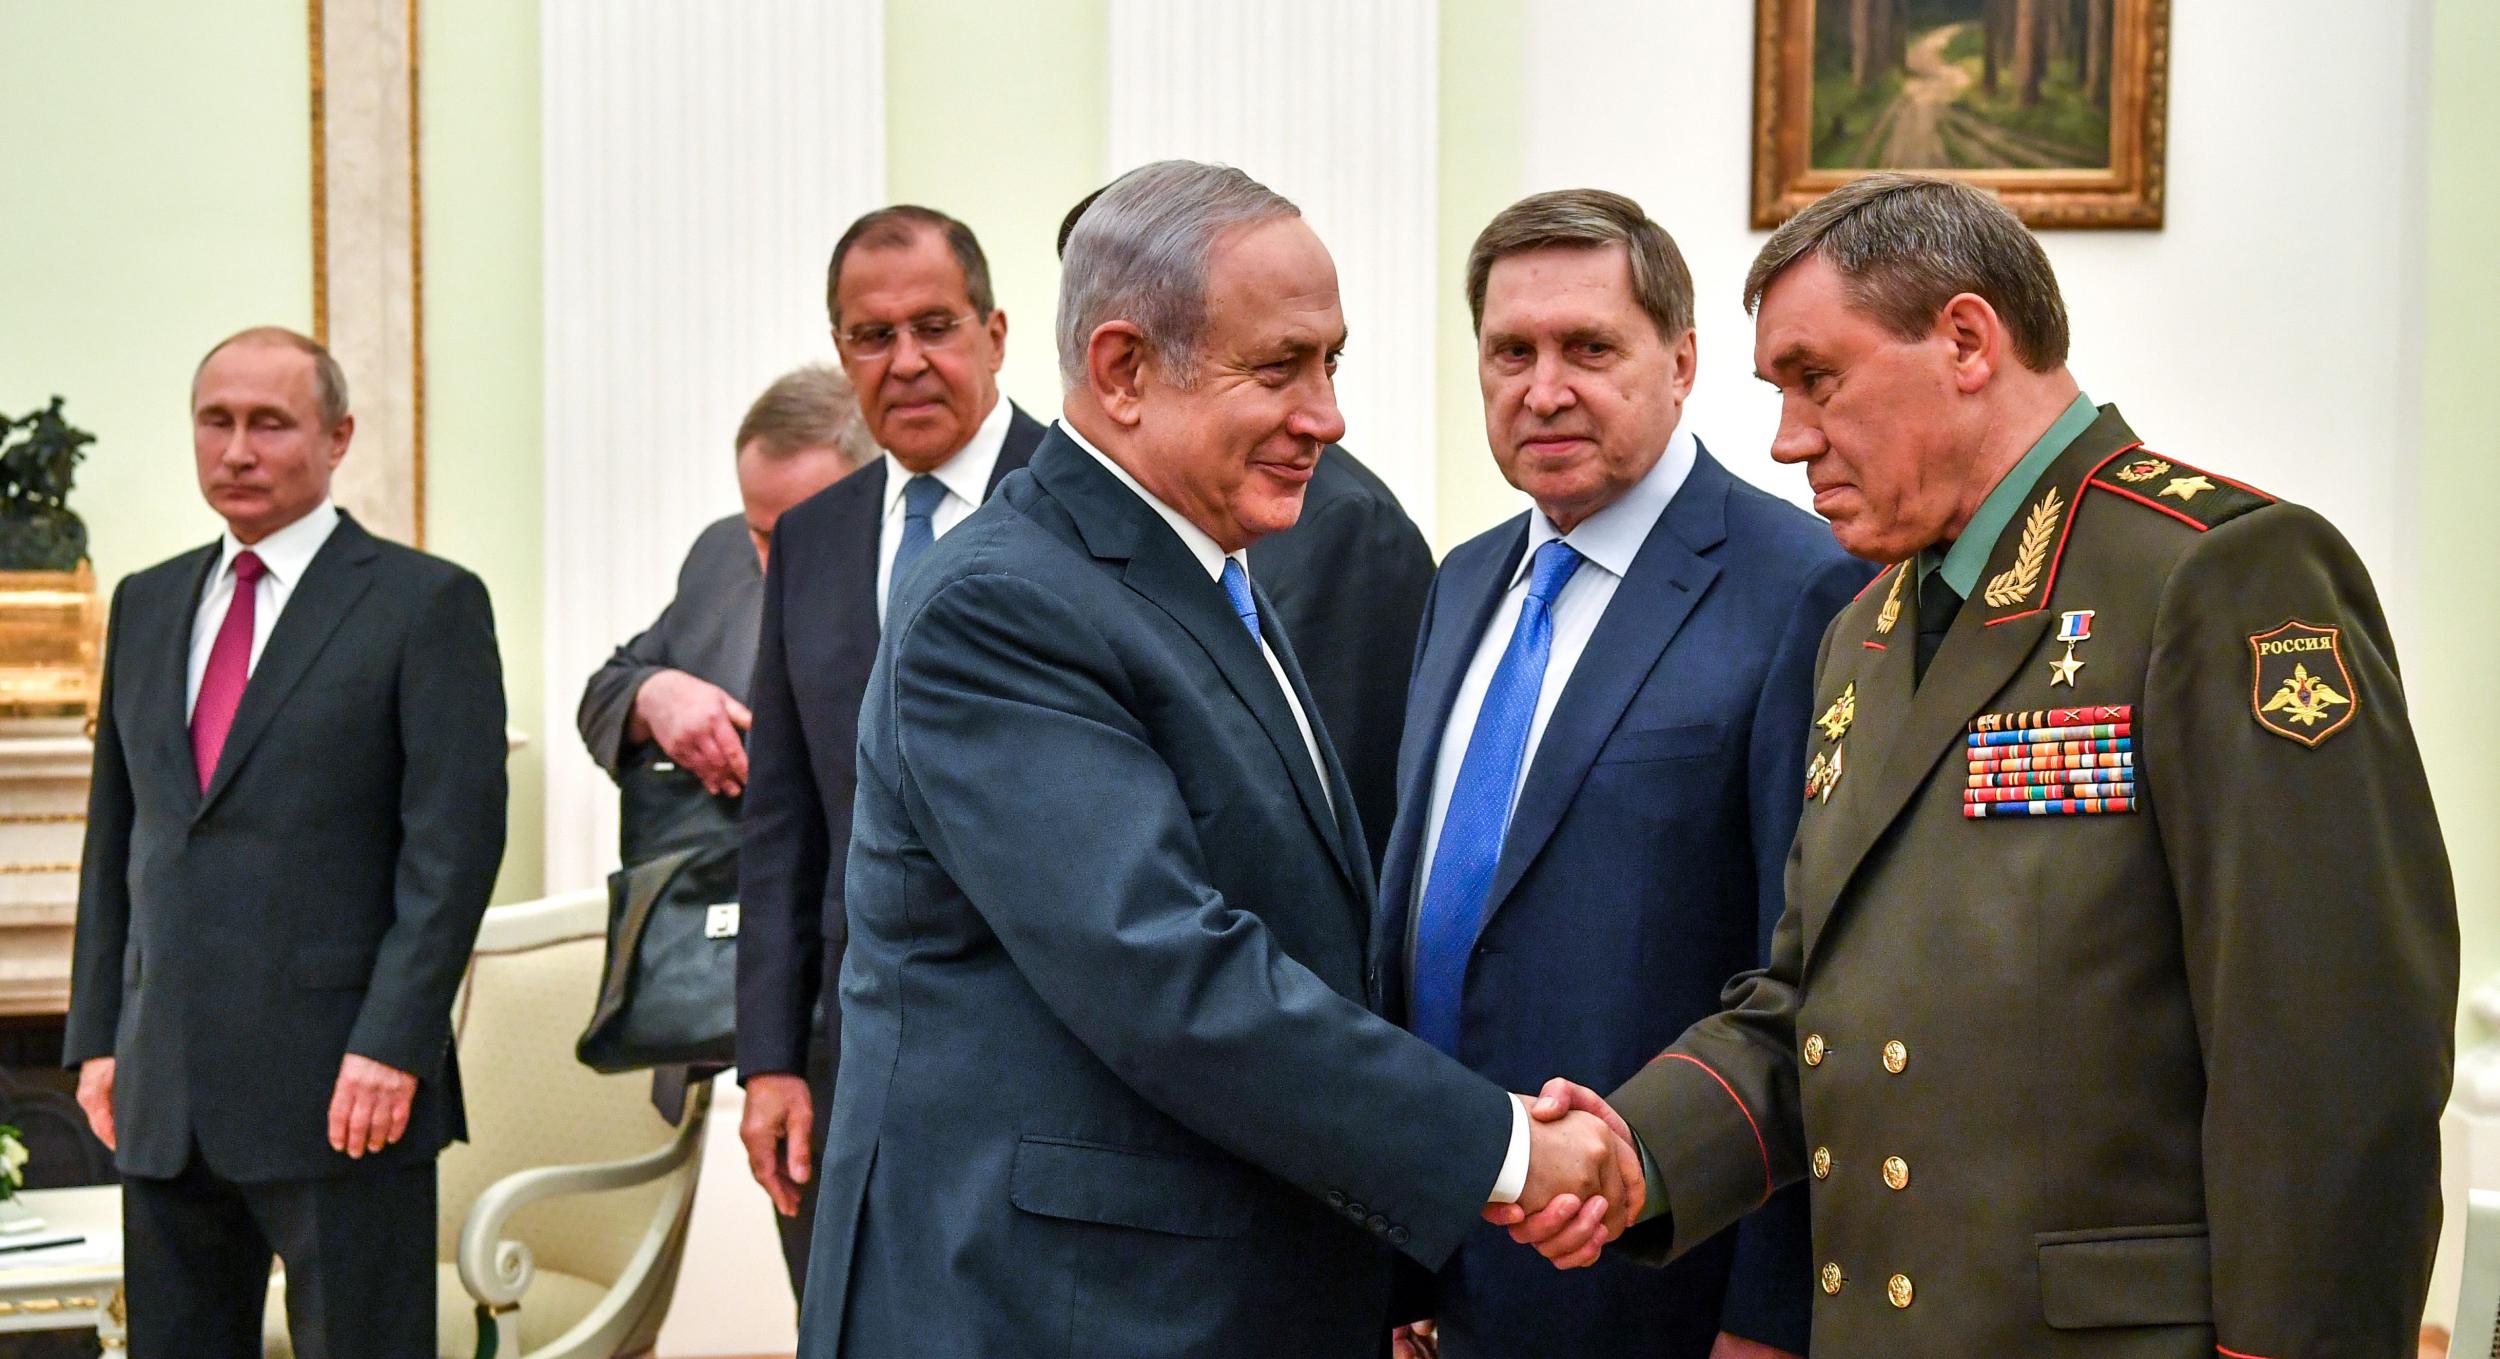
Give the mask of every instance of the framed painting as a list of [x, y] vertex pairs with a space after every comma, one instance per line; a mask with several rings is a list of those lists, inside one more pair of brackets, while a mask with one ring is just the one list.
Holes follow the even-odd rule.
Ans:
[[1872, 170], [1910, 170], [1948, 175], [1996, 192], [2026, 222], [2036, 227], [2158, 228], [2163, 218], [2169, 0], [1757, 0], [1752, 223], [1771, 228], [1830, 189]]

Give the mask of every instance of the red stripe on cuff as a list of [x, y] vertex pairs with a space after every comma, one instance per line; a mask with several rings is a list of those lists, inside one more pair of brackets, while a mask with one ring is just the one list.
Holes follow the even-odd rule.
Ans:
[[1677, 1052], [1661, 1053], [1661, 1059], [1683, 1060], [1691, 1063], [1711, 1076], [1737, 1105], [1753, 1133], [1762, 1159], [1765, 1173], [1765, 1202], [1772, 1195], [1775, 1185], [1767, 1153], [1767, 1148], [1755, 1117], [1725, 1078], [1699, 1059]]
[[2228, 1359], [2264, 1359], [2264, 1357], [2230, 1349], [2217, 1343], [2215, 1347], [2218, 1354], [2224, 1356]]

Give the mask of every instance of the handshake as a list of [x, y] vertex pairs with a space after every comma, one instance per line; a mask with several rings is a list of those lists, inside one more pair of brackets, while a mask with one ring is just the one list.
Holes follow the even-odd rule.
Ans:
[[1604, 1247], [1641, 1218], [1648, 1192], [1639, 1147], [1626, 1122], [1594, 1092], [1557, 1076], [1534, 1099], [1513, 1095], [1527, 1106], [1531, 1122], [1527, 1180], [1516, 1203], [1487, 1205], [1482, 1214], [1487, 1221], [1507, 1228], [1514, 1240], [1533, 1247], [1560, 1270], [1593, 1265]]

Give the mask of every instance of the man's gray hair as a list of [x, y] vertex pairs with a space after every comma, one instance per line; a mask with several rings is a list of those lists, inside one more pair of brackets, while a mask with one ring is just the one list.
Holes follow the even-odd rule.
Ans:
[[1750, 314], [1781, 272], [1818, 254], [1843, 278], [1851, 301], [1904, 341], [1928, 335], [1939, 313], [1954, 296], [1969, 292], [1988, 302], [2006, 327], [2018, 359], [2033, 372], [2046, 372], [2065, 362], [2069, 347], [2068, 318], [2053, 271], [2036, 237], [1992, 195], [1959, 181], [1889, 171], [1857, 178], [1812, 203], [1776, 230], [1757, 255], [1745, 281], [1743, 303]]
[[1662, 340], [1672, 343], [1694, 326], [1694, 287], [1689, 268], [1671, 236], [1628, 197], [1599, 189], [1573, 189], [1534, 194], [1501, 211], [1479, 234], [1470, 250], [1466, 272], [1466, 292], [1473, 327], [1481, 329], [1491, 267], [1501, 259], [1551, 247], [1595, 249], [1621, 244], [1626, 248], [1634, 296]]
[[308, 356], [312, 363], [317, 407], [323, 432], [335, 431], [350, 415], [348, 384], [342, 368], [324, 344], [284, 326], [264, 325], [247, 328], [223, 339], [204, 354], [195, 369], [191, 388], [196, 400], [199, 379], [211, 359], [226, 348], [239, 344], [287, 348]]
[[1057, 318], [1059, 361], [1064, 390], [1074, 391], [1087, 383], [1087, 349], [1093, 332], [1108, 321], [1125, 320], [1137, 325], [1154, 360], [1176, 385], [1195, 383], [1199, 350], [1206, 329], [1208, 265], [1216, 242], [1230, 230], [1301, 213], [1293, 203], [1235, 168], [1172, 159], [1148, 164], [1119, 177], [1083, 208], [1066, 241]]
[[853, 470], [880, 456], [880, 451], [868, 432], [851, 384], [841, 369], [811, 364], [781, 376], [752, 403], [737, 431], [734, 448], [741, 456], [752, 445], [763, 460], [776, 463], [811, 449], [832, 449]]

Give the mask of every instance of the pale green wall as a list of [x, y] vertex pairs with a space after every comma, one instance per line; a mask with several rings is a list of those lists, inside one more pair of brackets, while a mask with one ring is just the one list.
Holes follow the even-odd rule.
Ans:
[[1520, 58], [1527, 22], [1524, 0], [1444, 0], [1440, 21], [1437, 287], [1438, 291], [1436, 522], [1427, 527], [1437, 552], [1444, 552], [1525, 508], [1525, 502], [1499, 475], [1485, 441], [1481, 394], [1476, 378], [1475, 341], [1464, 292], [1466, 256], [1476, 234], [1493, 216], [1520, 196], [1524, 154], [1521, 128], [1526, 108]]
[[[133, 0], [111, 4], [0, 3], [0, 50], [15, 57], [0, 85], [0, 166], [7, 167], [9, 209], [0, 215], [0, 410], [17, 415], [58, 391], [74, 421], [98, 435], [72, 503], [87, 521], [101, 584], [212, 539], [220, 525], [200, 501], [191, 464], [186, 384], [201, 353], [224, 334], [260, 322], [312, 330], [308, 27], [303, 4], [206, 5]], [[424, 0], [421, 56], [428, 396], [427, 546], [480, 572], [495, 599], [511, 711], [526, 730], [538, 711], [540, 656], [539, 314], [536, 5], [508, 0]], [[534, 744], [514, 758], [511, 833], [498, 900], [535, 896], [540, 884], [543, 733], [530, 732]]]
[[2487, 0], [2437, 0], [2432, 47], [2424, 356], [2425, 411], [2419, 500], [2419, 637], [2406, 661], [2406, 675], [2457, 883], [2464, 938], [2464, 976], [2467, 992], [2500, 969], [2500, 837], [2493, 825], [2500, 804], [2500, 723], [2493, 701], [2500, 674], [2500, 573], [2490, 550], [2493, 522], [2488, 489], [2500, 467], [2500, 428], [2490, 417], [2490, 379], [2500, 362], [2500, 272], [2492, 226], [2500, 217], [2500, 174], [2495, 174], [2494, 133], [2500, 129], [2500, 83], [2495, 83], [2494, 59], [2500, 52], [2500, 7]]
[[1001, 389], [1040, 420], [1054, 419], [1061, 408], [1051, 327], [1057, 289], [1056, 232], [1064, 211], [1106, 178], [1108, 0], [918, 0], [887, 5], [887, 197], [937, 208], [966, 221], [981, 239], [1010, 329]]
[[543, 890], [545, 765], [551, 748], [576, 758], [571, 731], [540, 731], [543, 655], [539, 28], [537, 0], [420, 0], [421, 154], [428, 425], [426, 547], [477, 571], [489, 587], [496, 608], [510, 722], [530, 739], [511, 759], [511, 817], [497, 901], [528, 900]]
[[221, 527], [198, 497], [191, 453], [187, 384], [201, 353], [223, 335], [259, 322], [311, 327], [308, 38], [303, 6], [156, 3], [0, 4], [0, 52], [11, 55], [0, 88], [0, 167], [5, 167], [7, 210], [0, 213], [0, 410], [16, 416], [60, 393], [70, 420], [97, 435], [71, 503], [89, 525], [92, 555], [106, 591], [123, 575], [213, 539]]

